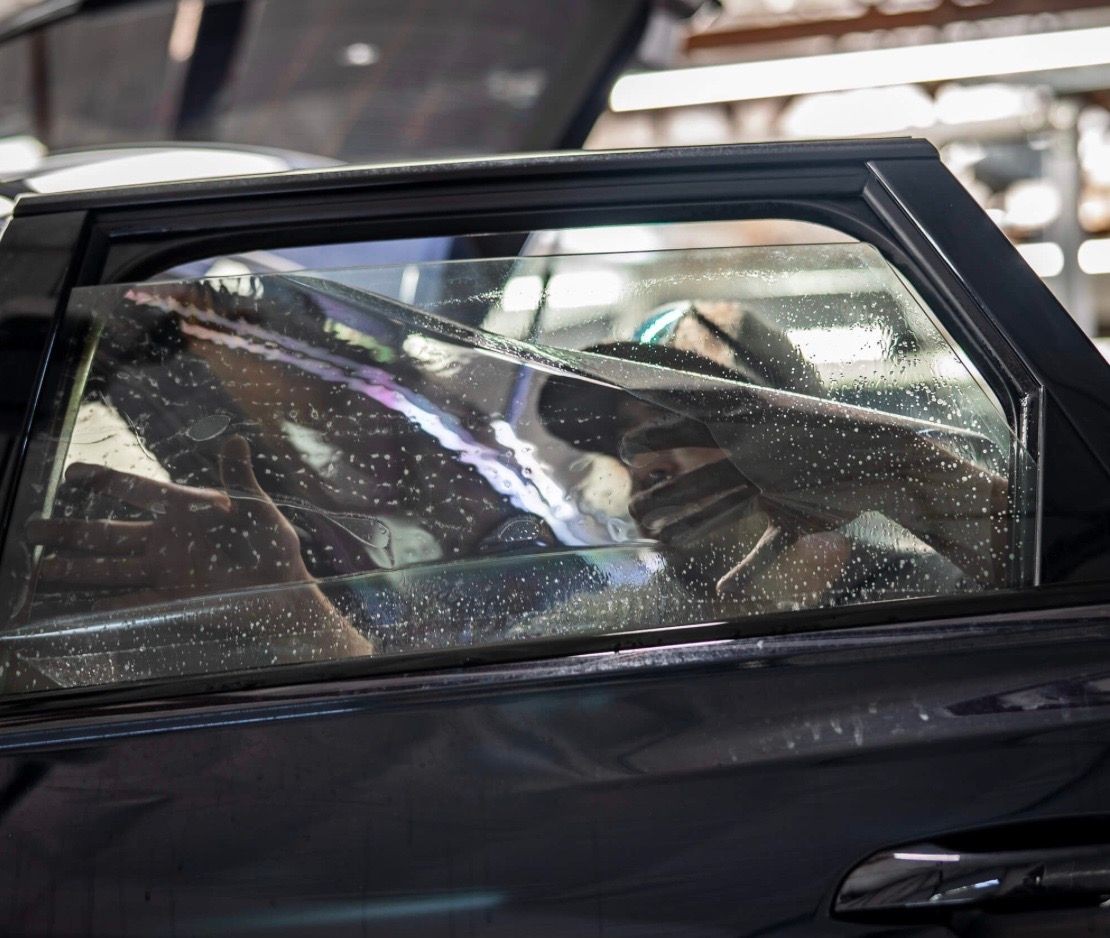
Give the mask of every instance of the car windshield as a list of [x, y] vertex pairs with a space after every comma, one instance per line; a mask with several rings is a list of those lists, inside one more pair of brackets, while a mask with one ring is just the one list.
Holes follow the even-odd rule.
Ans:
[[[275, 148], [347, 161], [405, 160], [552, 148], [579, 143], [594, 115], [586, 115], [598, 84], [611, 73], [634, 36], [644, 4], [639, 0], [561, 0], [557, 3], [504, 3], [491, 0], [399, 2], [380, 0], [149, 0], [91, 8], [20, 33], [4, 44], [0, 58], [0, 173], [43, 152], [155, 141], [198, 141]], [[23, 4], [22, 19], [59, 4]]]

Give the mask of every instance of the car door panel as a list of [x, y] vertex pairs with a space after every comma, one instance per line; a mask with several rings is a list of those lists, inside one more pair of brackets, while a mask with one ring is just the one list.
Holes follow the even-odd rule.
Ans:
[[[8, 537], [23, 520], [15, 500], [28, 440], [58, 423], [49, 390], [62, 379], [68, 287], [132, 280], [215, 250], [244, 250], [333, 239], [520, 232], [546, 225], [762, 217], [770, 213], [831, 223], [871, 242], [928, 304], [995, 391], [1011, 430], [1040, 466], [1039, 579], [1010, 588], [649, 629], [630, 621], [614, 629], [474, 646], [7, 696], [0, 707], [0, 918], [8, 935], [295, 934], [376, 935], [874, 935], [1025, 934], [1037, 919], [1019, 914], [853, 920], [832, 916], [837, 890], [853, 868], [881, 850], [1054, 820], [1098, 830], [1110, 820], [1107, 600], [1106, 437], [1110, 371], [1003, 239], [973, 229], [993, 263], [977, 268], [959, 220], [978, 211], [923, 145], [894, 142], [587, 155], [323, 173], [25, 200], [0, 244], [0, 283], [11, 284], [2, 313], [54, 316], [40, 338], [42, 396], [28, 388], [28, 429], [8, 460], [4, 493]], [[1041, 346], [1028, 325], [1035, 313], [1051, 319], [1052, 341]], [[25, 277], [16, 248], [42, 260], [38, 282]]]
[[[990, 824], [1105, 815], [1107, 721], [1103, 699], [1086, 699], [1107, 641], [1099, 614], [1075, 620], [1007, 621], [967, 637], [956, 623], [865, 633], [759, 640], [636, 654], [632, 670], [617, 655], [542, 667], [496, 670], [453, 690], [454, 675], [400, 681], [393, 689], [353, 685], [340, 694], [288, 703], [230, 700], [167, 720], [86, 721], [81, 730], [46, 726], [12, 735], [5, 746], [7, 922], [12, 934], [150, 934], [172, 922], [177, 933], [453, 934], [876, 934], [874, 926], [828, 921], [832, 893], [848, 870], [876, 845], [910, 842]], [[1024, 699], [1029, 709], [989, 702]]]

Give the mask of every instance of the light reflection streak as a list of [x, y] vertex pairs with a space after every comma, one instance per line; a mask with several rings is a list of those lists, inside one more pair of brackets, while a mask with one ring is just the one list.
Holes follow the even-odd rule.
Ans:
[[[186, 718], [175, 718], [164, 723], [147, 722], [123, 727], [116, 725], [103, 726], [97, 732], [75, 733], [60, 733], [50, 738], [50, 744], [71, 744], [150, 736], [190, 729], [213, 729], [336, 715], [345, 715], [360, 711], [359, 705], [353, 703], [347, 705], [300, 709], [292, 712], [268, 713], [255, 716], [222, 717], [199, 721]], [[39, 732], [31, 732], [26, 739], [13, 738], [0, 740], [0, 752], [8, 752], [31, 748], [40, 750], [43, 745], [43, 735]]]
[[298, 906], [285, 910], [273, 910], [263, 913], [212, 918], [189, 924], [189, 931], [200, 934], [220, 934], [254, 932], [269, 932], [275, 928], [309, 928], [394, 919], [404, 919], [493, 909], [505, 904], [506, 897], [502, 892], [483, 891], [409, 896], [376, 900], [359, 900]]
[[915, 852], [894, 852], [893, 857], [897, 860], [933, 862], [959, 862], [962, 857], [958, 854], [924, 853]]
[[[445, 449], [458, 454], [458, 462], [473, 466], [498, 494], [505, 496], [518, 509], [542, 517], [565, 546], [586, 546], [592, 541], [581, 529], [583, 520], [562, 500], [563, 491], [539, 462], [531, 459], [532, 480], [526, 480], [500, 459], [501, 455], [473, 438], [454, 417], [444, 414], [428, 399], [401, 386], [387, 371], [323, 351], [316, 346], [249, 323], [231, 319], [210, 311], [146, 290], [130, 290], [127, 297], [135, 302], [157, 306], [182, 316], [181, 332], [212, 344], [243, 351], [267, 360], [289, 365], [334, 384], [342, 385], [409, 419]], [[519, 455], [520, 441], [506, 424], [504, 428], [492, 427], [499, 442], [513, 438], [512, 452]], [[225, 332], [192, 323], [189, 318], [221, 327]]]

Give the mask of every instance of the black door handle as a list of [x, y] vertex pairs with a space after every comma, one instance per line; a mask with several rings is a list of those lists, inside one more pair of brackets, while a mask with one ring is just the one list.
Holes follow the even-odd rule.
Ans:
[[857, 919], [899, 917], [988, 908], [1059, 908], [1097, 906], [1110, 897], [1110, 845], [1087, 845], [1069, 848], [972, 852], [959, 851], [928, 843], [880, 852], [853, 869], [838, 889], [833, 909], [834, 916]]

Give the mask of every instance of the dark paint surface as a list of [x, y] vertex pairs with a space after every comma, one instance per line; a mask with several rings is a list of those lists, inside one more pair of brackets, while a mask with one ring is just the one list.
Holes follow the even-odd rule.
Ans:
[[[589, 655], [584, 651], [737, 632], [728, 623], [651, 636], [638, 633], [550, 643], [551, 660], [397, 677], [353, 677], [355, 667], [288, 678], [319, 683], [173, 697], [185, 685], [146, 690], [130, 704], [92, 693], [0, 707], [0, 933], [7, 935], [202, 935], [939, 936], [953, 932], [928, 922], [869, 926], [829, 920], [835, 888], [855, 865], [881, 849], [990, 825], [1110, 816], [1110, 718], [1105, 687], [1110, 671], [1110, 630], [1103, 607], [1070, 617], [1027, 610], [1063, 600], [1043, 589], [949, 601], [962, 616], [994, 604], [1008, 616], [845, 631], [839, 627], [928, 616], [930, 601], [761, 619], [759, 628], [806, 633]], [[983, 359], [983, 371], [1016, 377], [1007, 406], [1043, 434], [1045, 583], [1105, 582], [1110, 546], [1106, 518], [1110, 372], [1033, 274], [983, 219], [963, 225], [977, 211], [923, 144], [873, 142], [542, 157], [429, 167], [351, 170], [22, 200], [3, 239], [1, 316], [35, 316], [50, 389], [60, 364], [47, 357], [69, 283], [130, 278], [141, 265], [251, 244], [309, 243], [320, 238], [421, 236], [580, 224], [746, 217], [776, 211], [805, 220], [854, 219], [937, 308], [952, 307], [945, 325]], [[1068, 934], [1072, 921], [1062, 913], [1051, 920], [1016, 916], [979, 934]], [[0, 491], [7, 503], [20, 466], [11, 458]], [[477, 660], [472, 650], [460, 659], [439, 655], [428, 668]], [[1039, 341], [1050, 319], [1052, 343]]]
[[143, 728], [110, 712], [61, 715], [38, 727], [12, 727], [2, 736], [0, 921], [9, 935], [845, 935], [882, 933], [887, 929], [829, 921], [834, 888], [851, 867], [878, 848], [990, 824], [1105, 813], [1110, 779], [1110, 712], [1097, 682], [1109, 672], [1110, 633], [1101, 610], [1082, 619], [946, 624], [688, 646], [484, 671], [301, 689], [194, 701], [191, 713], [149, 711]]

